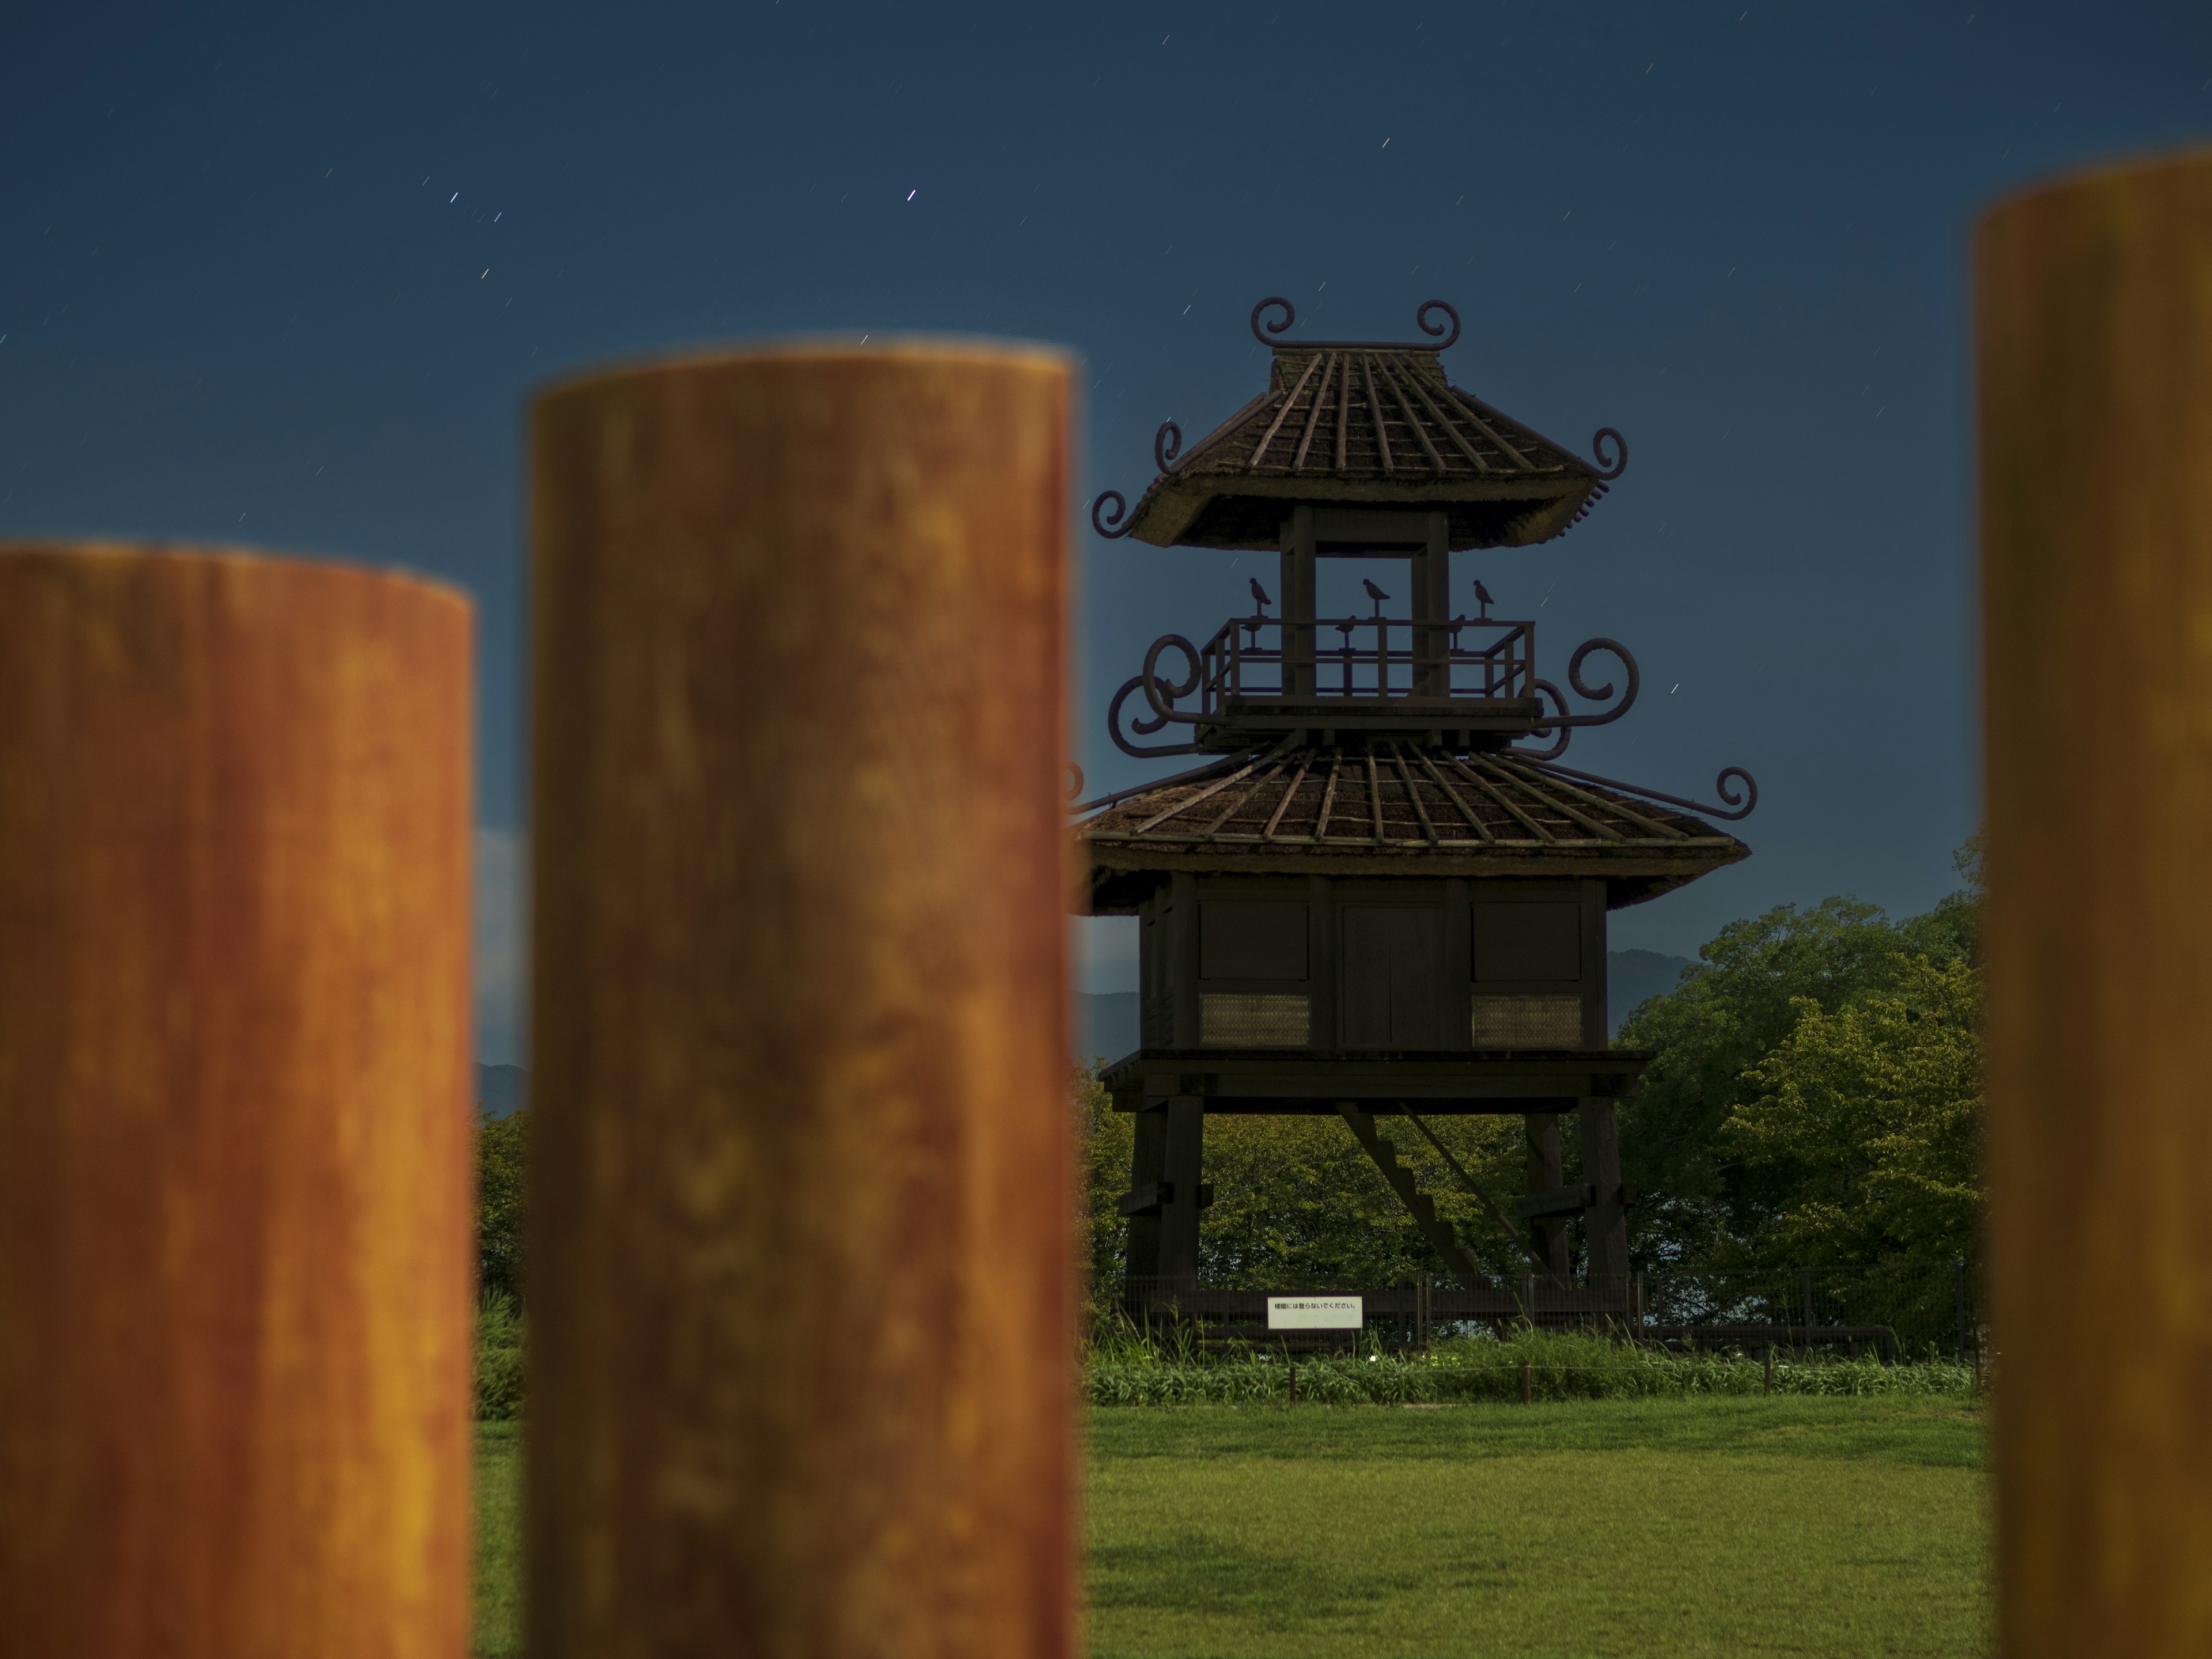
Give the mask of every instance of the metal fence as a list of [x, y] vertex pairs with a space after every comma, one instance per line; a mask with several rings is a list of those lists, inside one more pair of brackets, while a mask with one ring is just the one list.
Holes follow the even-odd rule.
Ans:
[[[1206, 1346], [1255, 1342], [1304, 1350], [1363, 1346], [1420, 1347], [1437, 1339], [1530, 1324], [1543, 1329], [1603, 1332], [1623, 1340], [1670, 1348], [1820, 1351], [1896, 1361], [1937, 1358], [1970, 1364], [1980, 1348], [1981, 1313], [1975, 1264], [1956, 1261], [1728, 1270], [1657, 1268], [1608, 1278], [1529, 1274], [1465, 1280], [1426, 1273], [1386, 1287], [1332, 1282], [1211, 1284], [1194, 1279], [1133, 1278], [1127, 1281], [1120, 1310], [1139, 1330]], [[1270, 1329], [1269, 1297], [1311, 1294], [1357, 1295], [1362, 1298], [1360, 1328], [1337, 1331]]]

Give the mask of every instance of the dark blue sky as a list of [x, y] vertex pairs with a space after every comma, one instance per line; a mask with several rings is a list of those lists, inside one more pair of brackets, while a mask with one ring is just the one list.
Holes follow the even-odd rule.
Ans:
[[[494, 832], [523, 829], [518, 644], [526, 628], [519, 437], [529, 388], [580, 364], [684, 343], [796, 332], [980, 331], [1067, 343], [1087, 359], [1086, 489], [1142, 485], [1160, 419], [1202, 433], [1261, 387], [1266, 362], [1244, 320], [1262, 294], [1293, 296], [1302, 334], [1407, 336], [1419, 300], [1449, 299], [1467, 324], [1445, 366], [1457, 383], [1583, 453], [1601, 423], [1627, 433], [1630, 471], [1589, 520], [1543, 550], [1458, 557], [1513, 613], [1537, 615], [1544, 662], [1593, 632], [1624, 638], [1643, 660], [1645, 702], [1624, 722], [1578, 738], [1569, 762], [1701, 796], [1725, 763], [1758, 775], [1753, 861], [1615, 920], [1615, 942], [1686, 951], [1731, 915], [1844, 890], [1909, 911], [1950, 886], [1949, 851], [1975, 823], [1966, 234], [1994, 196], [2063, 167], [2199, 139], [2212, 122], [2212, 24], [2202, 6], [1937, 5], [844, 7], [789, 1], [711, 7], [124, 9], [12, 7], [0, 29], [0, 530], [244, 541], [409, 565], [465, 583], [482, 604], [482, 822]], [[1103, 701], [1158, 631], [1204, 635], [1242, 602], [1253, 557], [1095, 543], [1085, 533], [1081, 741], [1095, 787], [1143, 776], [1102, 739]]]

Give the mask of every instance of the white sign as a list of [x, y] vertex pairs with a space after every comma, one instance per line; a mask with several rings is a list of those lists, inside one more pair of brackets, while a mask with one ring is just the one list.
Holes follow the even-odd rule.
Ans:
[[1359, 1329], [1364, 1322], [1363, 1297], [1356, 1296], [1307, 1296], [1269, 1297], [1267, 1301], [1269, 1330], [1334, 1329]]

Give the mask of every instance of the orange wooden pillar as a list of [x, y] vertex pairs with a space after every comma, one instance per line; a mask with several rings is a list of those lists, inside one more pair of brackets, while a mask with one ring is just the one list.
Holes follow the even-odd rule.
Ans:
[[470, 614], [459, 595], [419, 580], [327, 564], [121, 547], [0, 547], [0, 1650], [26, 1659], [380, 1659], [463, 1654], [468, 1643], [471, 1150], [468, 1122]]
[[533, 1656], [1061, 1656], [1070, 1642], [1073, 1300], [1064, 943], [1067, 843], [1060, 808], [1069, 368], [1048, 354], [923, 347], [773, 351], [628, 369], [554, 390], [538, 404], [535, 439], [534, 1116], [530, 1255], [529, 1642]]
[[2203, 1055], [2212, 1022], [2212, 156], [2199, 155], [2070, 179], [2002, 204], [1983, 222], [1978, 242], [1988, 804], [1987, 1030], [2002, 1650], [2012, 1657], [2170, 1659], [2212, 1652], [2212, 1113]]

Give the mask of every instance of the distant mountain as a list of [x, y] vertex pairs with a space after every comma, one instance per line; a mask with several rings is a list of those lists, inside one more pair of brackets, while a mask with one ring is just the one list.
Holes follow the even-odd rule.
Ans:
[[476, 1067], [476, 1103], [489, 1117], [503, 1118], [528, 1104], [528, 1074], [518, 1066], [506, 1064], [487, 1065], [479, 1063]]
[[1674, 989], [1682, 970], [1692, 965], [1692, 959], [1641, 950], [1629, 950], [1607, 953], [1607, 987], [1609, 1036], [1616, 1037], [1625, 1019], [1642, 1001]]
[[1084, 1062], [1102, 1055], [1109, 1061], [1121, 1058], [1139, 1048], [1139, 1015], [1138, 994], [1132, 992], [1079, 994], [1075, 1000], [1075, 1054]]

